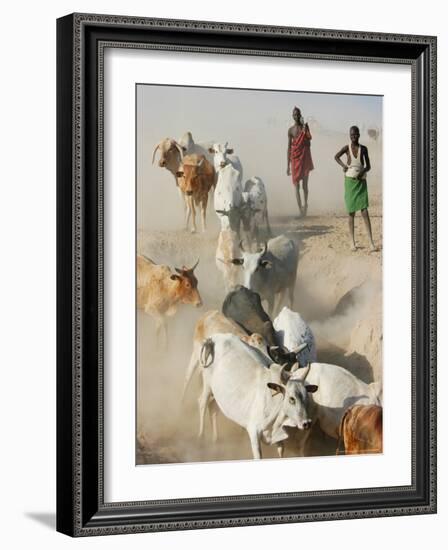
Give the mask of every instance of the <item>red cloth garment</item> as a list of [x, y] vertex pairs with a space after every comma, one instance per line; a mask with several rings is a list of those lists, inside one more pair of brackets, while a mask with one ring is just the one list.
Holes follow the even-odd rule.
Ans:
[[311, 136], [309, 132], [302, 130], [296, 137], [292, 138], [290, 153], [292, 180], [294, 185], [307, 176], [314, 167], [311, 155], [310, 144]]

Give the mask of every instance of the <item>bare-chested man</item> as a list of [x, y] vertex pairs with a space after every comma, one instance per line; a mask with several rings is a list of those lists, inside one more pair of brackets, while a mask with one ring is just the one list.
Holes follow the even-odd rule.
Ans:
[[[288, 129], [287, 167], [287, 175], [290, 176], [292, 171], [292, 180], [296, 190], [296, 198], [299, 210], [301, 216], [306, 216], [308, 208], [308, 183], [309, 173], [314, 167], [311, 155], [310, 144], [312, 138], [308, 124], [304, 122], [300, 109], [295, 106], [292, 114], [295, 124]], [[304, 204], [302, 205], [300, 190], [300, 184], [301, 180], [303, 187]]]

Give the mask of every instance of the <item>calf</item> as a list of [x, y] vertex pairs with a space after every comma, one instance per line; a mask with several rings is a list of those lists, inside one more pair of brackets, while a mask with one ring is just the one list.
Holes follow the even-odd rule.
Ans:
[[184, 156], [181, 168], [176, 172], [179, 187], [185, 198], [186, 206], [186, 228], [188, 229], [189, 222], [191, 216], [192, 224], [192, 232], [196, 232], [196, 214], [195, 205], [200, 205], [202, 218], [202, 228], [205, 232], [206, 224], [206, 211], [208, 199], [208, 193], [213, 186], [215, 181], [215, 172], [213, 167], [207, 159], [202, 155], [192, 154]]
[[258, 244], [260, 241], [260, 228], [265, 225], [265, 232], [268, 239], [272, 234], [269, 222], [267, 206], [267, 196], [264, 184], [261, 178], [255, 176], [245, 182], [243, 194], [243, 202], [241, 210], [241, 216], [243, 228], [250, 242], [256, 241]]
[[[346, 410], [342, 418], [340, 426], [340, 441], [344, 443], [345, 454], [382, 453], [382, 407], [377, 405], [355, 405]], [[339, 447], [337, 453], [339, 455]]]

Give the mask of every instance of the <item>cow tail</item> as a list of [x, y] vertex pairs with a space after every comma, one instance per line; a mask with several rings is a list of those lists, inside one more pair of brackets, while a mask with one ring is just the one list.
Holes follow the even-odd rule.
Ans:
[[[200, 356], [200, 363], [203, 368], [207, 368], [212, 364], [214, 360], [215, 350], [215, 346], [214, 342], [211, 338], [207, 338], [204, 342], [201, 349]], [[212, 359], [209, 361], [210, 357]]]

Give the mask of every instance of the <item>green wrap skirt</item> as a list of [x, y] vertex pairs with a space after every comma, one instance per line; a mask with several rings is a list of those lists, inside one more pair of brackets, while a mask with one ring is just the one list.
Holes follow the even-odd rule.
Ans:
[[367, 184], [366, 180], [360, 180], [351, 177], [345, 176], [345, 204], [348, 213], [351, 213], [368, 208], [368, 197]]

